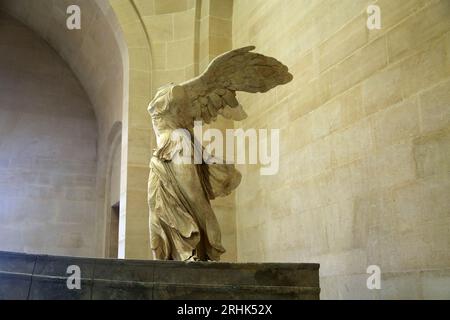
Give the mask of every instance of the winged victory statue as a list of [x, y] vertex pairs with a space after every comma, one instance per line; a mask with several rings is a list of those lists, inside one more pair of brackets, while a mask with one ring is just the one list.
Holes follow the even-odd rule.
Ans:
[[[225, 250], [221, 242], [221, 234], [219, 225], [210, 203], [215, 198], [229, 195], [240, 184], [241, 175], [232, 164], [209, 164], [205, 162], [198, 164], [182, 164], [174, 161], [174, 157], [184, 151], [182, 143], [171, 138], [174, 130], [183, 129], [192, 134], [195, 120], [208, 124], [217, 119], [218, 115], [237, 121], [247, 117], [236, 97], [236, 92], [241, 91], [251, 93], [264, 93], [278, 86], [289, 83], [293, 78], [287, 67], [275, 59], [253, 52], [255, 46], [249, 46], [224, 53], [213, 60], [205, 71], [200, 76], [178, 85], [170, 84], [160, 88], [149, 106], [148, 110], [151, 116], [157, 141], [157, 147], [150, 162], [150, 170], [148, 196], [150, 215], [150, 241], [154, 258], [160, 260], [197, 261], [218, 261]], [[190, 141], [195, 154], [204, 150], [198, 150], [198, 144], [193, 137]]]

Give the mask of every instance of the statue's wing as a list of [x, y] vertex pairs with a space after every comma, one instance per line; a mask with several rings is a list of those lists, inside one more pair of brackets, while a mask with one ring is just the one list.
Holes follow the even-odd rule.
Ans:
[[185, 93], [190, 101], [192, 117], [196, 120], [202, 120], [207, 123], [216, 120], [218, 114], [234, 120], [243, 120], [246, 115], [236, 97], [236, 92], [240, 91], [252, 93], [264, 93], [277, 86], [285, 84], [291, 81], [294, 77], [288, 72], [288, 68], [276, 59], [252, 52], [255, 48], [253, 45], [228, 52], [219, 56], [212, 61], [204, 73], [197, 77], [180, 85], [185, 89]]

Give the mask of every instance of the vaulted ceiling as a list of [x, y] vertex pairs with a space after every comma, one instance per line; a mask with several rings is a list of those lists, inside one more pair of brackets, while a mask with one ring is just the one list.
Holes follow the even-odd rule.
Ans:
[[[105, 138], [113, 124], [122, 118], [122, 111], [124, 87], [124, 69], [128, 68], [128, 56], [127, 47], [118, 23], [108, 0], [0, 0], [0, 9], [24, 23], [50, 44], [68, 64], [78, 78], [92, 102], [98, 120], [100, 138]], [[81, 30], [68, 30], [66, 23], [68, 18], [67, 9], [71, 5], [78, 5], [81, 10]]]

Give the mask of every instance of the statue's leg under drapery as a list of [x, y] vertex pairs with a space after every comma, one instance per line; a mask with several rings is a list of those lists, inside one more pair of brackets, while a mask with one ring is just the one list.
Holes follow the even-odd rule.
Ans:
[[221, 237], [219, 225], [200, 181], [195, 165], [179, 165], [172, 162], [153, 158], [151, 164], [149, 185], [150, 223], [151, 246], [156, 259], [171, 260], [187, 260], [193, 257], [203, 260], [218, 260], [225, 250], [221, 244]]

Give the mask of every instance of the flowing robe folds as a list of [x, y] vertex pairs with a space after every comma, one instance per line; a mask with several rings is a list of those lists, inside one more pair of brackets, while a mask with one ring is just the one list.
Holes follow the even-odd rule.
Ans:
[[150, 241], [155, 259], [166, 260], [209, 260], [218, 261], [225, 250], [221, 243], [221, 234], [219, 224], [209, 201], [217, 197], [229, 195], [239, 184], [241, 180], [241, 174], [232, 165], [222, 164], [194, 164], [193, 154], [204, 150], [195, 150], [197, 144], [190, 140], [192, 162], [183, 164], [179, 163], [173, 159], [184, 152], [182, 140], [171, 139], [174, 130], [186, 128], [186, 124], [180, 123], [179, 110], [179, 105], [172, 94], [172, 86], [168, 86], [160, 91], [154, 101], [150, 104], [149, 111], [152, 117], [158, 145], [150, 162], [149, 193], [150, 221]]
[[[213, 60], [201, 75], [178, 85], [170, 84], [160, 89], [149, 106], [157, 142], [157, 148], [150, 162], [149, 193], [151, 247], [156, 259], [171, 260], [218, 260], [225, 251], [221, 243], [221, 236], [219, 226], [209, 201], [216, 197], [229, 195], [240, 184], [241, 176], [233, 165], [221, 164], [195, 164], [196, 155], [203, 152], [203, 147], [195, 142], [192, 132], [196, 120], [209, 124], [217, 119], [219, 115], [229, 120], [240, 121], [248, 117], [237, 99], [237, 92], [264, 93], [278, 86], [289, 83], [293, 78], [286, 66], [274, 58], [253, 52], [255, 46], [248, 46], [224, 53]], [[180, 158], [194, 158], [190, 163], [175, 161]], [[182, 137], [181, 131], [190, 139], [173, 139], [173, 132], [178, 137]]]

